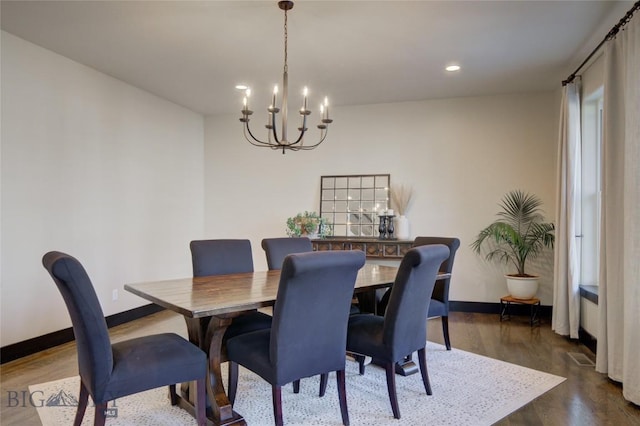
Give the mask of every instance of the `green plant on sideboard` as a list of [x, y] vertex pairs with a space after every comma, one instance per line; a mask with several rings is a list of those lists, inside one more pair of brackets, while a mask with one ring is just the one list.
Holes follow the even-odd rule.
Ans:
[[323, 238], [327, 236], [331, 235], [331, 227], [326, 219], [321, 217], [315, 212], [311, 212], [305, 211], [287, 219], [287, 235], [291, 237]]

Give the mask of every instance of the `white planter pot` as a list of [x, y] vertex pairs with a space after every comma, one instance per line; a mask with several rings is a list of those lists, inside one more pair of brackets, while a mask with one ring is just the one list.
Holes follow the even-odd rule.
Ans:
[[395, 221], [395, 235], [397, 239], [404, 240], [408, 240], [410, 236], [409, 231], [409, 222], [406, 216], [402, 215], [397, 217]]
[[539, 283], [539, 277], [535, 276], [529, 277], [520, 277], [508, 275], [505, 275], [507, 282], [508, 291], [511, 296], [517, 299], [526, 300], [534, 298], [537, 294]]

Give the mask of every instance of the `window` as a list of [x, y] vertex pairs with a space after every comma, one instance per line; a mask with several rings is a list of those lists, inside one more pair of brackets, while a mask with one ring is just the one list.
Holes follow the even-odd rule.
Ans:
[[580, 193], [581, 202], [577, 218], [577, 223], [580, 233], [577, 237], [580, 257], [580, 285], [598, 285], [599, 267], [599, 238], [600, 216], [601, 178], [601, 158], [603, 106], [603, 91], [602, 87], [584, 98], [582, 106], [581, 170]]

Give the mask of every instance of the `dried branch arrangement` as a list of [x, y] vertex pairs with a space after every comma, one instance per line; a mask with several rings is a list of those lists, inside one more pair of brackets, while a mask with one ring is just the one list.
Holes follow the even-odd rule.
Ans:
[[409, 204], [412, 197], [413, 191], [411, 187], [403, 185], [399, 185], [391, 188], [391, 200], [392, 204], [398, 215], [405, 215]]

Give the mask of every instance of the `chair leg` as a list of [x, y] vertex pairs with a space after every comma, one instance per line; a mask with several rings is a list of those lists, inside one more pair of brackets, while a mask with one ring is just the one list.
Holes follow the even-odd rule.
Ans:
[[177, 405], [178, 402], [176, 390], [176, 385], [174, 384], [168, 386], [169, 390], [169, 394], [171, 405], [173, 406]]
[[206, 409], [206, 378], [201, 379], [196, 381], [196, 395], [195, 408], [197, 424], [199, 426], [207, 426]]
[[300, 380], [295, 380], [293, 383], [293, 390], [295, 394], [298, 394], [300, 390]]
[[232, 361], [229, 361], [228, 370], [228, 397], [231, 404], [233, 406], [235, 399], [237, 390], [238, 378], [238, 364]]
[[281, 395], [281, 387], [274, 385], [272, 387], [273, 411], [274, 409], [275, 426], [282, 426], [283, 424], [282, 404]]
[[451, 346], [450, 341], [448, 323], [448, 316], [442, 316], [441, 319], [442, 323], [443, 335], [444, 336], [445, 344], [447, 350], [451, 350]]
[[106, 421], [106, 413], [108, 402], [102, 402], [104, 403], [95, 404], [94, 426], [104, 426]]
[[357, 354], [353, 356], [358, 363], [359, 365], [359, 374], [364, 376], [366, 365], [365, 366], [366, 356]]
[[325, 374], [321, 374], [320, 379], [320, 385], [319, 396], [322, 397], [324, 396], [327, 388], [328, 378], [328, 373], [323, 373]]
[[89, 393], [87, 389], [81, 381], [80, 388], [78, 406], [75, 417], [73, 425], [76, 426], [80, 426], [82, 422], [87, 406]]
[[427, 395], [432, 395], [432, 391], [428, 375], [426, 360], [426, 350], [427, 349], [423, 348], [418, 350], [418, 354], [419, 364], [423, 382]]
[[344, 426], [349, 426], [349, 420], [347, 403], [346, 394], [346, 377], [345, 370], [338, 370], [337, 373], [337, 382], [339, 398], [342, 420]]
[[397, 397], [396, 391], [395, 376], [395, 363], [391, 362], [385, 365], [388, 392], [392, 408], [393, 414], [395, 419], [400, 419], [400, 415]]

